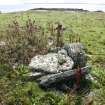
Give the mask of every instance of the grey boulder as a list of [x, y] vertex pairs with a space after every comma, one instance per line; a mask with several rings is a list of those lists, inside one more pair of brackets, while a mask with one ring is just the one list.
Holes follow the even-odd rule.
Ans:
[[70, 44], [66, 44], [65, 43], [64, 48], [67, 52], [68, 56], [72, 58], [74, 62], [74, 67], [77, 67], [79, 64], [80, 67], [84, 67], [86, 65], [87, 59], [86, 55], [84, 51], [84, 46], [80, 43], [72, 43]]
[[33, 69], [34, 71], [43, 72], [50, 73], [54, 73], [63, 72], [63, 71], [72, 69], [74, 65], [74, 63], [72, 59], [72, 57], [71, 59], [68, 55], [67, 57], [67, 52], [64, 50], [62, 50], [57, 53], [49, 53], [45, 55], [38, 55], [32, 58], [32, 59], [29, 65], [29, 68]]

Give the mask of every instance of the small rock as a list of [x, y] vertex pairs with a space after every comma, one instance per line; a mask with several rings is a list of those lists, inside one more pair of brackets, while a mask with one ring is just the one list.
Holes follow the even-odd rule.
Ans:
[[59, 71], [69, 70], [73, 68], [74, 64], [74, 63], [71, 57], [68, 56], [66, 50], [62, 49], [63, 50], [58, 51], [58, 59], [59, 67]]
[[67, 51], [64, 49], [62, 49], [58, 51], [58, 54], [61, 54], [67, 56]]
[[96, 84], [98, 83], [97, 78], [93, 77], [91, 74], [87, 74], [85, 78], [87, 79], [85, 80], [89, 80]]
[[66, 62], [67, 53], [66, 50], [62, 49], [63, 50], [58, 51], [58, 62], [61, 66], [63, 63], [67, 63]]
[[89, 75], [86, 75], [86, 79], [89, 80], [94, 81], [94, 79], [91, 74], [87, 74]]

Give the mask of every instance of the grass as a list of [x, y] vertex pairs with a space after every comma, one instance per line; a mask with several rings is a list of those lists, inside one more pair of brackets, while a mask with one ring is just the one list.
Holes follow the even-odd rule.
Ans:
[[[87, 12], [88, 13], [82, 12], [84, 13], [78, 12], [60, 12], [56, 11], [48, 12], [42, 12], [29, 11], [25, 12], [13, 13], [4, 14], [0, 14], [0, 41], [4, 41], [8, 42], [7, 38], [8, 39], [13, 38], [14, 33], [9, 30], [11, 32], [7, 33], [8, 28], [8, 24], [13, 24], [13, 20], [17, 20], [20, 25], [21, 26], [25, 26], [26, 21], [30, 18], [32, 19], [30, 20], [35, 20], [35, 23], [39, 26], [43, 27], [46, 36], [49, 36], [48, 28], [48, 24], [53, 23], [54, 26], [56, 22], [61, 22], [66, 29], [64, 32], [63, 37], [65, 41], [65, 42], [69, 42], [69, 36], [72, 36], [75, 40], [75, 37], [79, 36], [81, 40], [81, 42], [85, 45], [86, 49], [85, 49], [87, 54], [91, 55], [91, 56], [88, 61], [88, 63], [92, 65], [91, 75], [94, 77], [94, 81], [92, 81], [91, 87], [91, 91], [92, 91], [96, 94], [94, 98], [94, 105], [104, 105], [105, 103], [105, 73], [105, 13]], [[24, 80], [24, 74], [28, 71], [27, 67], [22, 66], [20, 67], [15, 70], [10, 67], [6, 64], [3, 63], [5, 62], [14, 62], [14, 60], [10, 61], [12, 57], [14, 58], [15, 54], [13, 52], [14, 56], [7, 55], [12, 53], [10, 51], [6, 56], [5, 52], [5, 48], [4, 50], [0, 50], [0, 59], [2, 64], [0, 66], [0, 103], [4, 105], [56, 105], [69, 105], [67, 99], [66, 94], [55, 92], [57, 91], [47, 92], [46, 92], [39, 88], [39, 86], [33, 81]], [[24, 60], [20, 58], [27, 58], [28, 53], [30, 53], [29, 50], [32, 51], [31, 49], [36, 46], [35, 42], [32, 47], [32, 43], [27, 45], [25, 48], [23, 42], [24, 39], [24, 42], [27, 42], [27, 36], [29, 36], [29, 33], [22, 34], [22, 31], [19, 37], [15, 36], [12, 42], [8, 48], [16, 49], [16, 56], [17, 54], [21, 55], [18, 59]], [[83, 105], [81, 101], [83, 97], [80, 95], [75, 95], [73, 101], [71, 101], [71, 105]], [[16, 48], [18, 48], [19, 43], [21, 43], [22, 46], [21, 46], [20, 50]], [[29, 38], [33, 38], [30, 40], [34, 42], [34, 40], [35, 40], [32, 36]], [[6, 48], [7, 52], [11, 50]], [[28, 51], [24, 53], [20, 53], [25, 51]], [[41, 38], [43, 34], [40, 34]], [[21, 36], [23, 38], [20, 40]], [[26, 54], [24, 57], [22, 56], [25, 54]], [[20, 62], [21, 64], [24, 62]], [[40, 38], [39, 36], [37, 37]], [[1, 59], [2, 56], [2, 61]], [[4, 58], [4, 62], [3, 61]]]

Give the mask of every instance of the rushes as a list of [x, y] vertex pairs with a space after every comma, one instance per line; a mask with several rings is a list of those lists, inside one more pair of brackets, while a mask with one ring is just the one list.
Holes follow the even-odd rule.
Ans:
[[2, 47], [0, 47], [0, 62], [4, 64], [8, 64], [13, 65], [13, 64], [18, 62], [20, 64], [27, 64], [30, 60], [30, 58], [36, 54], [40, 50], [42, 50], [42, 48], [46, 48], [47, 42], [47, 36], [45, 36], [44, 32], [44, 28], [43, 28], [37, 24], [36, 24], [35, 20], [31, 20], [30, 17], [25, 23], [25, 25], [19, 23], [16, 19], [14, 20], [8, 25], [7, 30], [5, 33], [6, 35], [5, 34], [5, 39], [6, 45]]

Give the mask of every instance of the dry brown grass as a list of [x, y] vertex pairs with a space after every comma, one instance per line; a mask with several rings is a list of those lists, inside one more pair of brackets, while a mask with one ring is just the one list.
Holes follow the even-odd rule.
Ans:
[[0, 62], [4, 64], [15, 64], [13, 63], [27, 64], [30, 60], [30, 58], [40, 51], [43, 52], [42, 50], [46, 48], [47, 42], [47, 35], [45, 35], [44, 30], [42, 27], [37, 24], [36, 24], [35, 20], [31, 20], [30, 17], [25, 23], [24, 25], [20, 24], [19, 23], [17, 20], [13, 20], [8, 26], [6, 30], [3, 34], [5, 33], [5, 35], [1, 38], [4, 39], [5, 45], [1, 45], [0, 48]]

